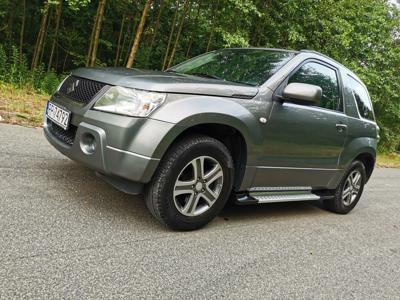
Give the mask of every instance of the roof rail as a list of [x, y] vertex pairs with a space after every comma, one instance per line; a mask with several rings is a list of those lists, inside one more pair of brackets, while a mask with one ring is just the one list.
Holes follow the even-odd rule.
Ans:
[[319, 55], [332, 61], [343, 67], [343, 68], [347, 70], [350, 75], [354, 76], [359, 80], [361, 81], [361, 79], [353, 72], [348, 68], [341, 63], [330, 57], [324, 54], [314, 50], [303, 49], [299, 51], [301, 52], [308, 53], [312, 53], [318, 55]]
[[330, 57], [320, 52], [313, 50], [303, 49], [299, 51], [302, 52], [306, 52], [315, 54], [320, 55], [326, 58], [334, 61], [340, 64], [340, 63], [336, 61]]

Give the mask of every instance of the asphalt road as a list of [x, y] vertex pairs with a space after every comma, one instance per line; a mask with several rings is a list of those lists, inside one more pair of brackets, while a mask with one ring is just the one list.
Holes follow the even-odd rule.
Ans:
[[89, 170], [62, 156], [47, 143], [40, 130], [0, 124], [0, 298], [94, 298], [208, 298], [271, 298], [400, 299], [400, 169], [377, 169], [356, 209], [347, 216], [331, 214], [314, 203], [268, 204], [260, 206], [234, 207], [225, 209], [218, 218], [202, 230], [185, 233], [172, 232], [158, 223], [149, 215], [141, 198], [126, 195], [105, 184]]

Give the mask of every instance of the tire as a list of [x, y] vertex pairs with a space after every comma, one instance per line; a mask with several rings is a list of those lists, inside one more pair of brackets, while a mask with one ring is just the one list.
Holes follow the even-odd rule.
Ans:
[[[334, 198], [324, 201], [325, 207], [330, 211], [340, 214], [346, 214], [350, 212], [357, 204], [362, 194], [367, 177], [365, 168], [364, 164], [360, 161], [356, 160], [357, 161], [353, 161], [349, 169], [345, 175], [337, 188], [334, 192]], [[360, 179], [354, 184], [355, 174], [359, 174]], [[348, 181], [350, 180], [354, 183], [352, 184]], [[356, 190], [357, 185], [358, 187], [358, 193]], [[351, 193], [345, 198], [346, 194]]]
[[[151, 181], [146, 187], [145, 198], [146, 205], [153, 216], [172, 229], [183, 231], [194, 230], [202, 227], [208, 223], [220, 213], [229, 198], [232, 189], [234, 176], [234, 165], [230, 152], [219, 140], [203, 135], [196, 135], [183, 138], [170, 148], [162, 160]], [[195, 174], [206, 174], [201, 176]]]

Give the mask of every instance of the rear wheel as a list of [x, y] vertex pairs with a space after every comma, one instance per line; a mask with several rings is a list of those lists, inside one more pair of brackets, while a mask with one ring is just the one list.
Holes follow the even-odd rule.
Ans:
[[223, 208], [231, 192], [233, 179], [233, 161], [227, 148], [219, 141], [208, 136], [199, 135], [183, 139], [172, 147], [166, 154], [148, 187], [146, 193], [146, 204], [150, 211], [156, 218], [170, 227], [177, 230], [191, 230], [199, 228], [211, 221]]
[[366, 172], [365, 167], [363, 163], [359, 161], [354, 161], [351, 166], [349, 170], [343, 178], [337, 189], [335, 190], [334, 199], [325, 200], [324, 203], [327, 209], [336, 213], [343, 214], [347, 214], [355, 207], [359, 200], [362, 194], [366, 180]]

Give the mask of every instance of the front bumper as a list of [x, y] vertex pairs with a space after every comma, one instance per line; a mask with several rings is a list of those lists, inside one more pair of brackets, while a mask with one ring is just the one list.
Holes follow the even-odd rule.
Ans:
[[[60, 99], [52, 99], [59, 105], [63, 106], [72, 111], [71, 125], [75, 130], [71, 143], [68, 143], [57, 135], [50, 121], [45, 117], [44, 132], [47, 139], [55, 148], [66, 156], [96, 171], [106, 177], [106, 181], [123, 191], [127, 192], [126, 188], [130, 183], [139, 187], [133, 190], [139, 191], [141, 186], [150, 181], [160, 161], [156, 150], [166, 135], [175, 124], [150, 119], [134, 118], [89, 110], [83, 112], [75, 108], [66, 101], [60, 101]], [[94, 146], [94, 151], [87, 152], [88, 139]]]
[[[122, 150], [108, 145], [106, 132], [101, 128], [81, 121], [78, 127], [74, 141], [72, 146], [67, 145], [61, 141], [50, 131], [48, 126], [44, 126], [44, 132], [47, 139], [55, 148], [68, 157], [89, 167], [105, 175], [116, 176], [124, 178], [133, 181], [144, 183], [150, 181], [151, 177], [158, 165], [159, 159], [151, 158], [128, 151]], [[94, 137], [94, 142], [97, 146], [92, 154], [84, 151], [83, 144], [84, 136], [89, 134]]]

